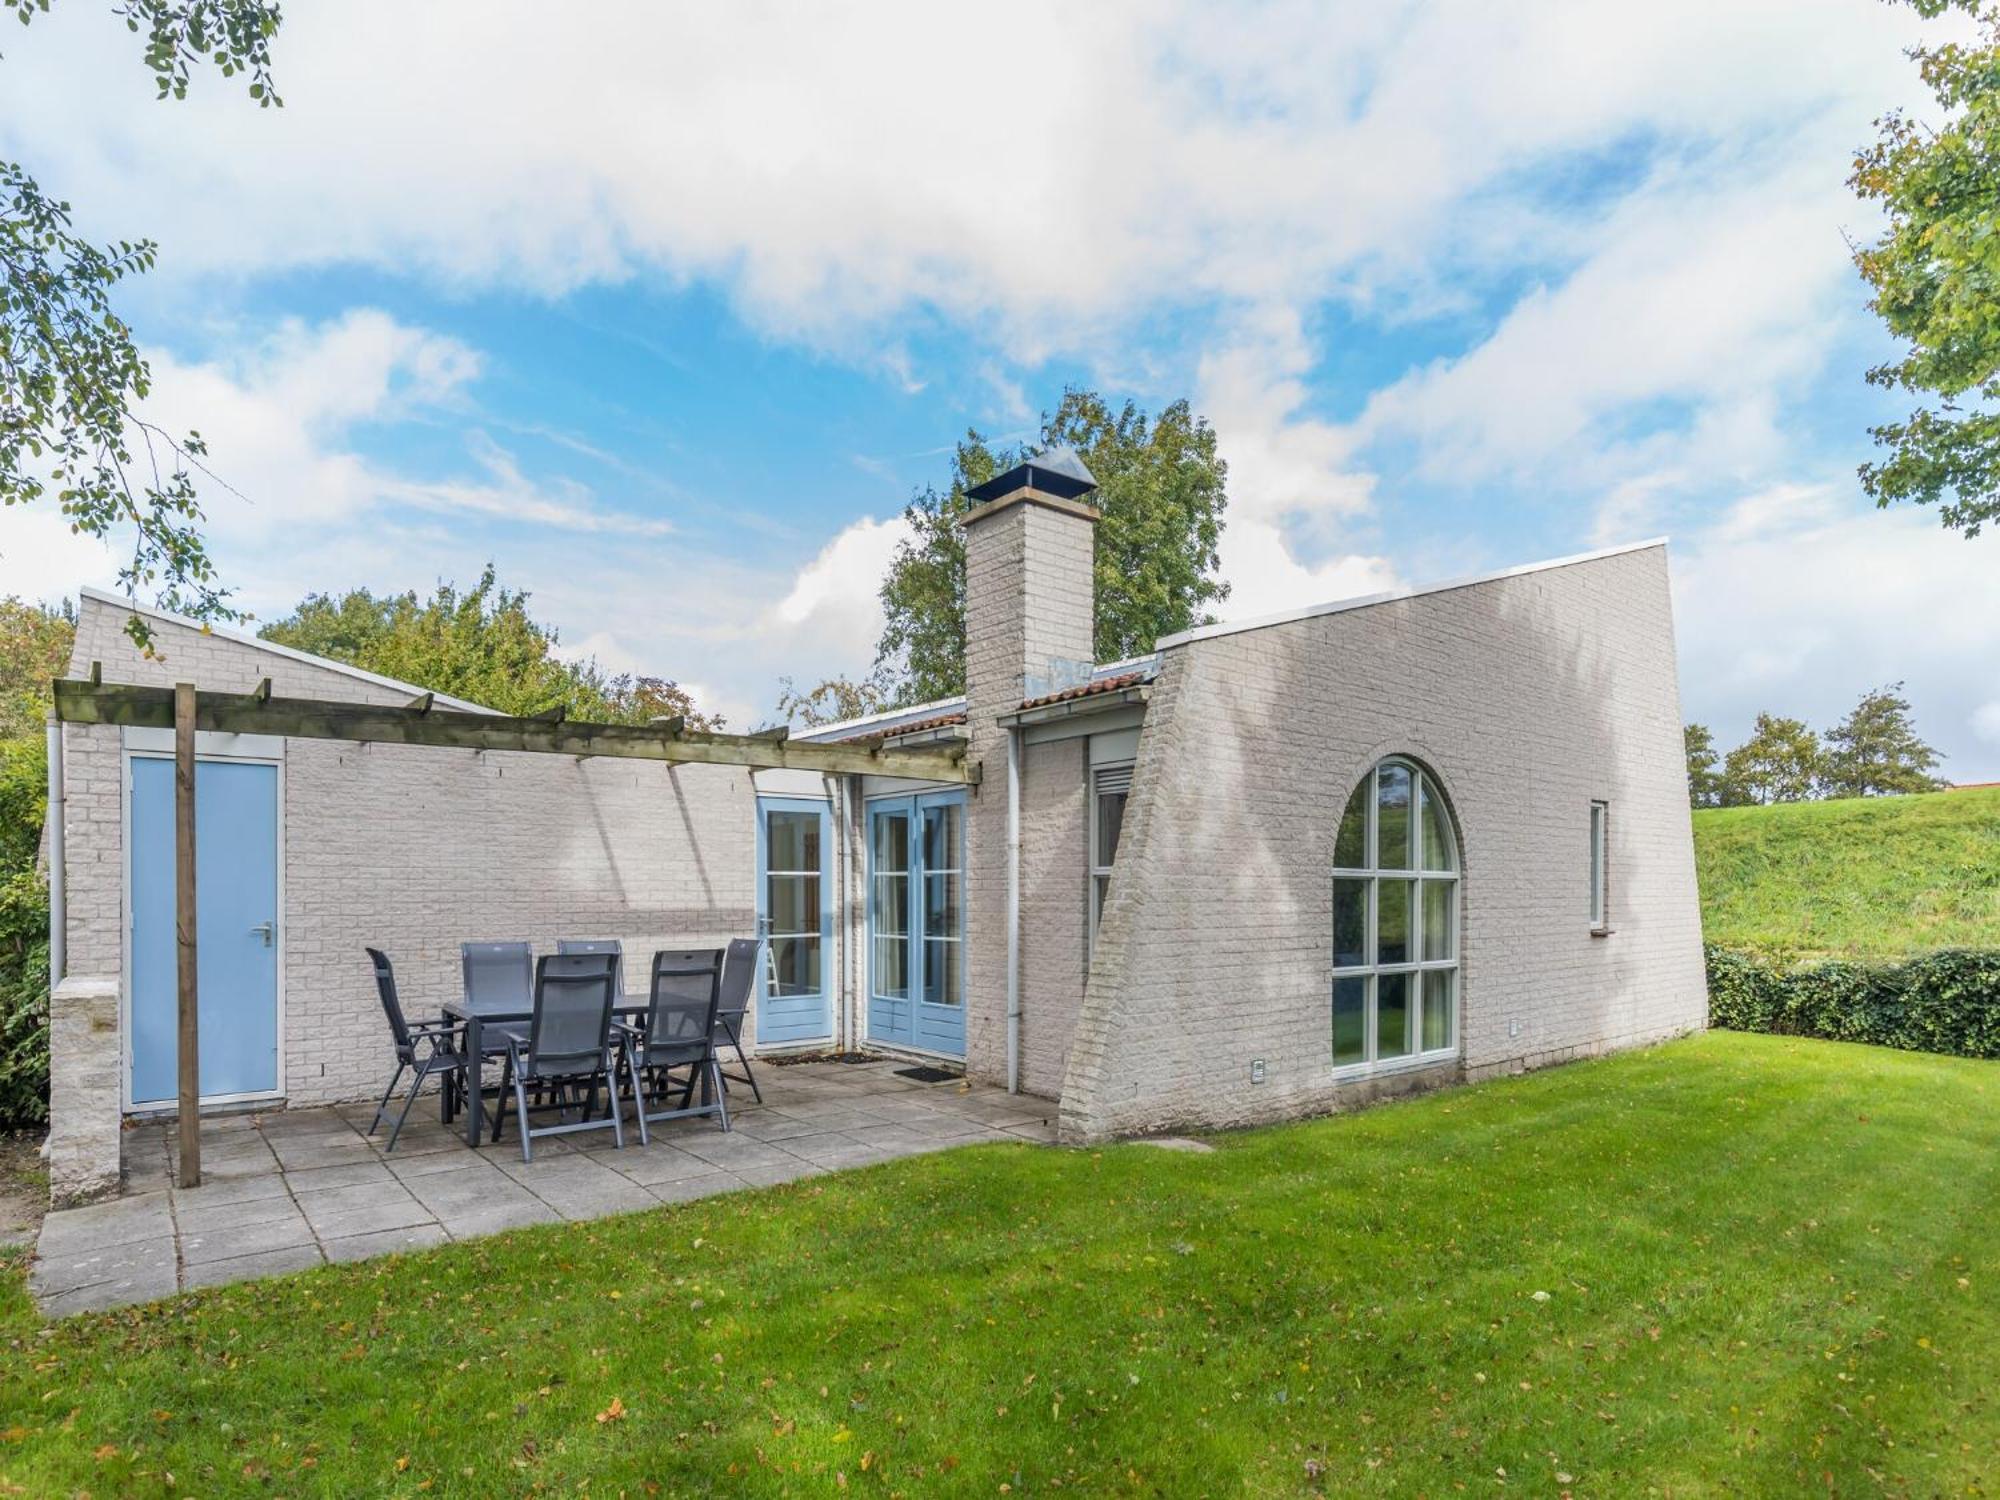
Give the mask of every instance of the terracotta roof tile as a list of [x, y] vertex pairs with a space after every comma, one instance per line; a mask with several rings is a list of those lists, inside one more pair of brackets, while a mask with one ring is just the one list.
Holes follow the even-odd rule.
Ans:
[[896, 724], [886, 728], [873, 727], [854, 734], [843, 736], [831, 743], [850, 744], [876, 742], [912, 734], [937, 730], [966, 724], [967, 714], [961, 710], [912, 722]]
[[1025, 710], [1125, 690], [1143, 683], [1153, 675], [1142, 668], [1128, 672], [1078, 685], [1059, 692], [1022, 701], [1021, 708]]

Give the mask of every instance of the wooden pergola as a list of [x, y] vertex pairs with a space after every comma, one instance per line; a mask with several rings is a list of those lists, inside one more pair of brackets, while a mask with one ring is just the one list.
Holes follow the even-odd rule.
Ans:
[[59, 722], [175, 730], [176, 784], [179, 1184], [192, 1187], [200, 1182], [199, 1093], [195, 860], [196, 732], [247, 734], [476, 750], [640, 759], [668, 763], [814, 771], [826, 774], [877, 774], [959, 784], [978, 784], [981, 766], [967, 761], [965, 745], [912, 748], [792, 742], [785, 729], [738, 735], [690, 729], [678, 717], [634, 725], [569, 721], [561, 712], [524, 718], [436, 707], [428, 692], [400, 706], [275, 697], [268, 677], [250, 694], [201, 692], [186, 682], [171, 688], [105, 684], [95, 662], [89, 679], [57, 679], [53, 684], [54, 714]]

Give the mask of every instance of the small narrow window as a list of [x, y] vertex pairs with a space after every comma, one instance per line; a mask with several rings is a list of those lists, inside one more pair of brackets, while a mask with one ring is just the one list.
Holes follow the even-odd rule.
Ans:
[[1594, 800], [1590, 805], [1590, 841], [1589, 864], [1590, 892], [1590, 919], [1592, 930], [1601, 933], [1608, 930], [1607, 868], [1608, 864], [1608, 803]]
[[1093, 946], [1107, 895], [1132, 779], [1132, 763], [1097, 767], [1093, 772], [1090, 865], [1090, 934]]

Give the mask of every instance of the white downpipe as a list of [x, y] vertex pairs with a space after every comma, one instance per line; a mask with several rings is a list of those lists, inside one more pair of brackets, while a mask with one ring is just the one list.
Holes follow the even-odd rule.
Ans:
[[61, 725], [51, 715], [47, 724], [47, 802], [45, 824], [49, 837], [49, 946], [50, 980], [52, 987], [65, 977], [66, 957], [65, 844], [65, 786]]
[[1017, 1094], [1020, 1089], [1020, 803], [1021, 793], [1020, 764], [1021, 728], [1009, 726], [1007, 748], [1007, 850], [1006, 1065], [1008, 1093]]

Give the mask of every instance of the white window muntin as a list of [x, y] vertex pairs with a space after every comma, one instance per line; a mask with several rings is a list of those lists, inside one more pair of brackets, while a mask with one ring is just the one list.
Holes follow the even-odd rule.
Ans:
[[[1365, 793], [1365, 865], [1339, 864], [1337, 839], [1334, 881], [1365, 881], [1361, 964], [1337, 965], [1331, 970], [1330, 1003], [1343, 981], [1360, 981], [1364, 984], [1362, 1058], [1333, 1064], [1335, 1076], [1356, 1076], [1432, 1064], [1457, 1054], [1462, 1003], [1460, 971], [1462, 934], [1457, 837], [1447, 807], [1432, 778], [1418, 764], [1391, 756], [1372, 768], [1349, 796]], [[1409, 774], [1407, 865], [1384, 868], [1380, 857], [1381, 773], [1393, 767]], [[1405, 960], [1380, 962], [1380, 899], [1383, 880], [1405, 882], [1410, 890]], [[1380, 1046], [1380, 979], [1398, 975], [1409, 975], [1404, 1002], [1407, 1052], [1383, 1058]], [[1436, 1047], [1423, 1047], [1425, 975], [1442, 975], [1447, 985], [1446, 1036]], [[1448, 956], [1425, 959], [1426, 886], [1442, 887], [1449, 938]], [[1444, 861], [1435, 867], [1427, 867], [1423, 824], [1427, 802], [1435, 807]]]

